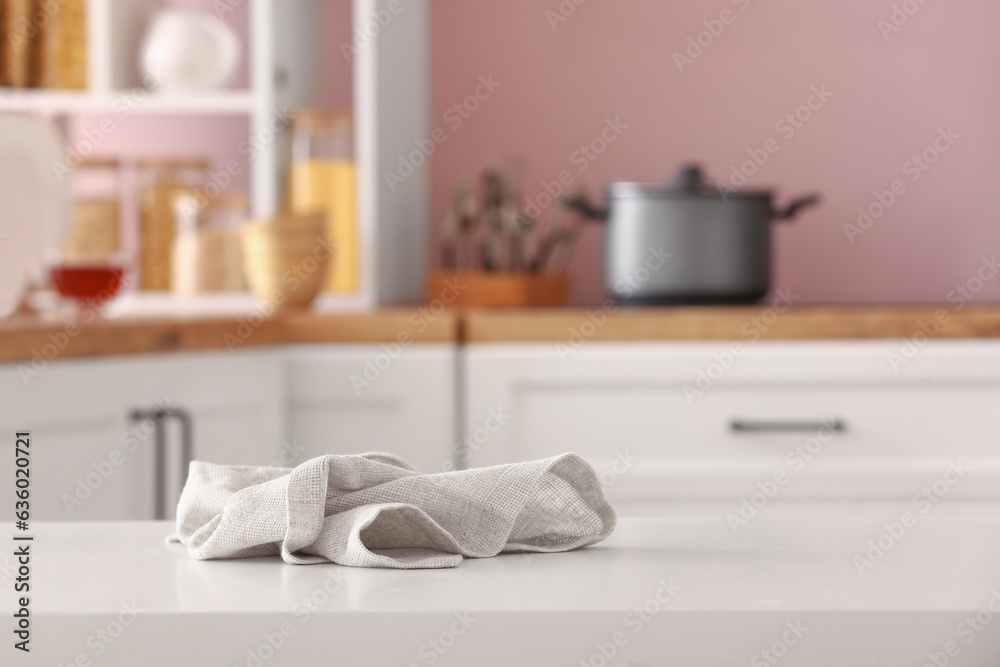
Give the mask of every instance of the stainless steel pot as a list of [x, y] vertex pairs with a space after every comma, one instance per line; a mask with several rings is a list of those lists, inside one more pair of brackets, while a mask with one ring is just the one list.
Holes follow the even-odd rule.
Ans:
[[698, 167], [684, 166], [676, 182], [663, 184], [614, 182], [606, 190], [607, 209], [597, 208], [583, 197], [566, 200], [565, 204], [587, 217], [606, 222], [605, 263], [606, 288], [621, 303], [643, 305], [729, 303], [754, 303], [770, 292], [772, 269], [772, 222], [793, 219], [803, 209], [820, 203], [817, 194], [795, 199], [783, 209], [775, 208], [770, 191], [741, 191], [707, 184]]

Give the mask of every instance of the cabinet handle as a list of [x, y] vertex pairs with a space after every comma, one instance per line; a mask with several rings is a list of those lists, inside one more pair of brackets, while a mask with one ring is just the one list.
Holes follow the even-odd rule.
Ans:
[[182, 435], [181, 442], [181, 472], [179, 476], [184, 486], [193, 456], [193, 423], [189, 411], [179, 407], [166, 407], [147, 410], [137, 409], [130, 412], [129, 417], [132, 422], [152, 421], [154, 425], [154, 515], [156, 520], [163, 520], [167, 519], [166, 496], [166, 436], [165, 425], [168, 420], [174, 419], [180, 423]]
[[730, 423], [730, 430], [738, 434], [757, 433], [814, 433], [827, 430], [837, 434], [845, 433], [848, 429], [846, 420], [838, 418], [815, 421], [793, 421], [777, 420], [773, 421], [733, 419]]

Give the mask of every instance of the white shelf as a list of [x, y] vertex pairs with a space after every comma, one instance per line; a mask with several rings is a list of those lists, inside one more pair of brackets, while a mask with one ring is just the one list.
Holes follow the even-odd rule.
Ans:
[[106, 317], [113, 318], [131, 317], [136, 318], [172, 316], [179, 317], [240, 317], [250, 315], [255, 309], [255, 299], [248, 293], [239, 292], [229, 293], [203, 294], [196, 297], [181, 297], [168, 292], [156, 293], [146, 293], [134, 292], [121, 295], [104, 306], [103, 313]]
[[[124, 294], [104, 306], [104, 316], [111, 318], [135, 318], [173, 316], [182, 317], [245, 317], [263, 312], [259, 303], [253, 295], [245, 292], [205, 293], [192, 296], [180, 296], [167, 292], [134, 292]], [[360, 295], [321, 294], [310, 309], [317, 314], [351, 312], [368, 309], [370, 304]]]
[[80, 91], [18, 90], [0, 90], [0, 112], [29, 113], [64, 115], [87, 113], [121, 113], [128, 109], [129, 114], [179, 114], [202, 115], [222, 114], [236, 115], [249, 114], [253, 111], [255, 100], [253, 95], [246, 91], [231, 91], [183, 94], [167, 93], [146, 93], [140, 90], [133, 90], [104, 94]]

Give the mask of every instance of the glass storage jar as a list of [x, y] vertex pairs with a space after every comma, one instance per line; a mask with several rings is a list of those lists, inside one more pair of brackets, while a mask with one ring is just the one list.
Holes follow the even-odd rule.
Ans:
[[117, 159], [92, 159], [81, 161], [71, 173], [71, 188], [73, 199], [73, 208], [71, 222], [62, 246], [62, 256], [64, 261], [77, 264], [98, 264], [121, 252], [121, 203], [122, 193], [121, 164]]
[[40, 34], [35, 41], [34, 54], [34, 87], [53, 89], [71, 89], [82, 90], [87, 88], [88, 49], [87, 18], [87, 0], [58, 0], [58, 2], [38, 3], [43, 14], [47, 15], [47, 20], [40, 26]]
[[138, 253], [139, 289], [146, 291], [169, 291], [172, 286], [172, 254], [176, 228], [174, 204], [175, 198], [181, 195], [203, 195], [202, 190], [208, 179], [208, 162], [202, 159], [143, 159], [138, 164], [139, 205], [138, 228]]
[[206, 203], [203, 199], [189, 193], [177, 195], [174, 200], [176, 231], [172, 260], [172, 286], [174, 293], [185, 296], [207, 292], [244, 291], [248, 288], [244, 275], [241, 229], [249, 217], [249, 199], [246, 193], [222, 193]]
[[292, 130], [292, 141], [290, 197], [291, 209], [295, 214], [324, 213], [327, 240], [333, 248], [332, 264], [326, 277], [325, 292], [352, 293], [357, 292], [359, 279], [359, 246], [357, 213], [356, 175], [353, 147], [353, 123], [350, 113], [331, 111], [303, 110], [294, 115]]

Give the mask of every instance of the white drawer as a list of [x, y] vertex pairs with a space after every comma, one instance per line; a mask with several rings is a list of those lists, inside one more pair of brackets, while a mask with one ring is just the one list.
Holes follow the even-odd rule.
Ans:
[[604, 459], [623, 448], [642, 458], [780, 461], [801, 448], [801, 455], [832, 460], [862, 460], [997, 456], [1000, 452], [996, 435], [1000, 433], [1000, 385], [908, 385], [730, 384], [707, 394], [695, 405], [689, 404], [675, 384], [584, 383], [549, 384], [522, 383], [509, 410], [514, 420], [509, 446], [502, 452], [491, 448], [490, 454], [518, 460], [561, 453], [568, 445], [583, 455]]
[[[887, 360], [896, 343], [857, 343], [763, 344], [750, 347], [732, 366], [700, 394], [690, 392], [697, 379], [729, 345], [589, 345], [565, 362], [551, 345], [473, 346], [467, 353], [468, 410], [466, 420], [470, 465], [487, 465], [545, 457], [572, 450], [591, 461], [607, 481], [612, 498], [739, 499], [778, 474], [788, 475], [782, 498], [907, 500], [946, 473], [950, 462], [960, 461], [973, 470], [949, 490], [949, 497], [1000, 497], [1000, 344], [935, 344], [898, 374]], [[490, 410], [507, 415], [503, 425], [491, 434], [486, 427]]]

